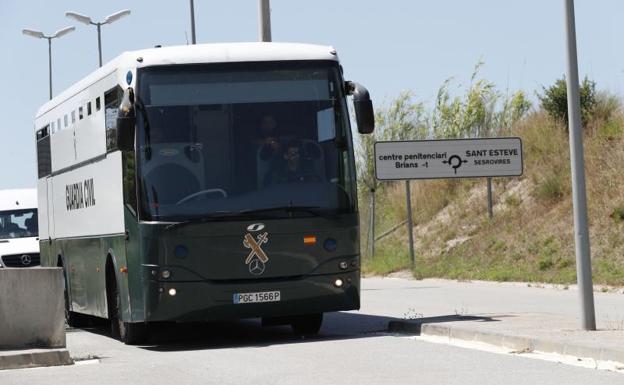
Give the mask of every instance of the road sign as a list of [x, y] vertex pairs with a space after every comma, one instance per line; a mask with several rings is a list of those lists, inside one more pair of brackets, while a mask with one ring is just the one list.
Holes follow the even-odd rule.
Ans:
[[375, 162], [377, 179], [384, 180], [428, 179], [449, 178], [520, 176], [523, 172], [522, 147], [521, 138], [498, 138], [410, 141], [392, 141], [375, 143]]

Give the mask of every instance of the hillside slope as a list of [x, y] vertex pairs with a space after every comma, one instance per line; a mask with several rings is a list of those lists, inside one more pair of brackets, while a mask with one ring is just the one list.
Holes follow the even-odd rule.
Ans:
[[[487, 217], [486, 179], [419, 181], [412, 181], [412, 198], [416, 263], [413, 272], [416, 277], [437, 277], [510, 281], [533, 281], [559, 283], [573, 283], [576, 279], [568, 136], [564, 126], [553, 121], [541, 112], [536, 112], [519, 122], [509, 134], [523, 138], [525, 174], [518, 178], [497, 178], [493, 179], [494, 213], [492, 220]], [[585, 154], [593, 275], [596, 284], [624, 285], [624, 180], [619, 173], [624, 161], [624, 124], [621, 114], [617, 113], [612, 118], [590, 121], [585, 131]], [[377, 242], [374, 258], [368, 254], [368, 224], [370, 220], [368, 200], [365, 195], [361, 203], [363, 266], [364, 272], [382, 274], [410, 268], [406, 225]], [[376, 236], [405, 219], [405, 189], [402, 183], [389, 183], [376, 197]]]

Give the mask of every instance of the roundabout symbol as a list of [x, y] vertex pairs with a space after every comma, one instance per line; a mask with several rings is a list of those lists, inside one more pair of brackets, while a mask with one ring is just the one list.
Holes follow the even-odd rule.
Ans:
[[461, 157], [457, 155], [453, 155], [449, 157], [448, 161], [443, 161], [444, 164], [448, 164], [454, 169], [454, 173], [457, 174], [457, 170], [463, 163], [467, 163], [469, 161], [461, 159]]

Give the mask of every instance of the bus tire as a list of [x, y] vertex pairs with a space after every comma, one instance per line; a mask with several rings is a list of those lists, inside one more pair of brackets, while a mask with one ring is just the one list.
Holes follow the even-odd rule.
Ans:
[[295, 335], [302, 336], [307, 336], [314, 335], [318, 334], [322, 324], [323, 318], [323, 313], [316, 313], [314, 314], [301, 315], [292, 317], [291, 322], [291, 327]]
[[111, 329], [111, 336], [128, 345], [135, 345], [144, 343], [147, 339], [147, 325], [144, 323], [134, 323], [124, 322], [122, 318], [121, 303], [121, 299], [116, 280], [114, 276], [111, 279], [110, 275], [108, 285], [109, 301], [109, 309]]
[[64, 290], [64, 295], [65, 317], [66, 323], [68, 327], [78, 328], [88, 326], [89, 322], [89, 318], [87, 316], [74, 312], [70, 310], [70, 302], [67, 275], [67, 271], [59, 260], [58, 266], [63, 268]]

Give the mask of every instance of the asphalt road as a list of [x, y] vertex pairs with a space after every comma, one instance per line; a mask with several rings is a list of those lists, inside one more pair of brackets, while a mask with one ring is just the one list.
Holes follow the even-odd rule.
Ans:
[[[68, 347], [73, 357], [86, 360], [72, 366], [0, 371], [0, 385], [21, 384], [170, 384], [379, 384], [507, 384], [624, 384], [624, 375], [525, 358], [520, 355], [498, 354], [427, 342], [411, 337], [383, 333], [389, 317], [368, 314], [365, 306], [361, 312], [328, 314], [319, 337], [304, 339], [294, 337], [288, 327], [262, 328], [257, 320], [217, 324], [161, 325], [154, 329], [148, 346], [126, 346], [108, 337], [103, 327], [68, 331]], [[417, 292], [410, 284], [372, 280], [364, 282], [363, 300], [375, 302], [378, 311], [386, 294], [389, 303], [396, 299], [398, 286], [409, 292]], [[398, 307], [387, 314], [399, 311]]]

